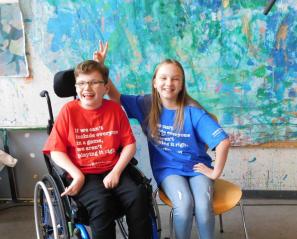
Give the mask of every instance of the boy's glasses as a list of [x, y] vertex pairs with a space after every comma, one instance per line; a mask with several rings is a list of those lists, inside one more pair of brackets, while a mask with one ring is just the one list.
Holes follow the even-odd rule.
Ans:
[[76, 82], [75, 85], [76, 86], [80, 88], [84, 88], [88, 85], [91, 87], [96, 87], [100, 85], [100, 84], [104, 84], [104, 81], [90, 81], [88, 82], [84, 81], [80, 81], [82, 82]]

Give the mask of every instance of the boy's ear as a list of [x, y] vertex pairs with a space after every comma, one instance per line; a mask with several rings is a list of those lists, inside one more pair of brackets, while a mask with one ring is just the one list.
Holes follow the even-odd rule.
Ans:
[[105, 94], [109, 94], [108, 93], [110, 89], [110, 85], [108, 84], [105, 85], [106, 91], [105, 89]]

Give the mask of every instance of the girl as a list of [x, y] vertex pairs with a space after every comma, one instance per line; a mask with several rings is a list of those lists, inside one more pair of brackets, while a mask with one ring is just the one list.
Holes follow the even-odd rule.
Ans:
[[[171, 200], [174, 212], [173, 216], [176, 239], [185, 239], [190, 238], [193, 212], [195, 215], [200, 239], [214, 239], [214, 217], [212, 205], [213, 191], [213, 183], [222, 173], [227, 157], [230, 142], [226, 133], [198, 103], [187, 94], [185, 83], [185, 74], [182, 65], [176, 60], [167, 59], [159, 64], [156, 68], [152, 80], [152, 94], [143, 96], [139, 95], [121, 95], [109, 79], [109, 97], [123, 105], [129, 118], [136, 118], [141, 125], [144, 132], [147, 137], [152, 170], [157, 183]], [[94, 52], [94, 59], [100, 61], [104, 60], [109, 45], [100, 43], [100, 51]], [[206, 153], [207, 147], [216, 151], [216, 159], [214, 167], [211, 166], [211, 157]]]

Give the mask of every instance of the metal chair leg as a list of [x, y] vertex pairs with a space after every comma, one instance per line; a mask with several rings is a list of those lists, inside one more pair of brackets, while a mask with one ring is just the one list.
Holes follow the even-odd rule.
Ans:
[[224, 232], [223, 227], [223, 223], [222, 214], [219, 214], [220, 230], [220, 232], [223, 233]]
[[171, 209], [170, 214], [170, 220], [169, 218], [170, 222], [169, 221], [170, 224], [170, 239], [173, 239], [173, 209]]
[[116, 219], [116, 221], [118, 225], [122, 235], [124, 239], [128, 239], [128, 234], [126, 230], [125, 229], [125, 225], [124, 227], [123, 220], [125, 219], [121, 218], [117, 218], [119, 219]]
[[246, 239], [249, 239], [246, 226], [245, 218], [243, 206], [240, 200], [239, 204], [241, 212], [242, 219], [243, 225], [245, 236]]

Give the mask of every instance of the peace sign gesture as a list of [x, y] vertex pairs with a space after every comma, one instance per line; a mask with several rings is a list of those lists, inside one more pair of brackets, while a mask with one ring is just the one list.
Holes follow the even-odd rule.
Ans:
[[108, 43], [107, 41], [104, 45], [100, 40], [99, 42], [99, 50], [95, 51], [93, 54], [93, 60], [101, 63], [104, 64], [104, 63], [106, 56], [108, 48]]

